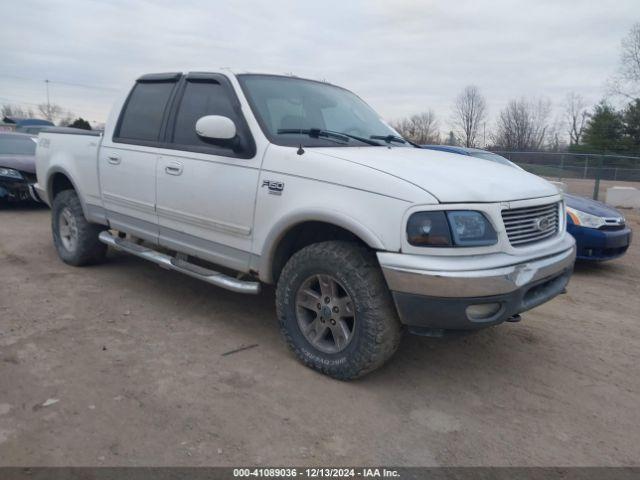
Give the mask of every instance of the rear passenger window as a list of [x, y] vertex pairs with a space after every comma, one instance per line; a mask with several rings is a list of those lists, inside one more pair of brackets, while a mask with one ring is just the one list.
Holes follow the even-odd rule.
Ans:
[[155, 142], [159, 140], [163, 117], [171, 93], [176, 82], [145, 82], [136, 84], [129, 98], [123, 113], [117, 136], [118, 138], [148, 142]]
[[237, 122], [236, 114], [228, 94], [224, 87], [217, 82], [209, 81], [188, 81], [176, 117], [173, 142], [180, 145], [212, 147], [212, 142], [201, 138], [196, 134], [195, 125], [197, 120], [206, 115], [219, 115], [228, 117]]

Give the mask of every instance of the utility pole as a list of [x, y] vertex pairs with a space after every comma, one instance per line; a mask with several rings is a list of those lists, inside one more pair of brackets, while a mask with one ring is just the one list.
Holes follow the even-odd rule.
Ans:
[[46, 88], [47, 104], [47, 114], [50, 115], [51, 110], [50, 106], [50, 102], [49, 85], [50, 81], [47, 79], [45, 79]]

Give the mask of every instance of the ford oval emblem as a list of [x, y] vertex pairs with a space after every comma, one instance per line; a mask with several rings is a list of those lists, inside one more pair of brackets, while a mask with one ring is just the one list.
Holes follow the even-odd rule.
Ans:
[[551, 219], [548, 217], [541, 217], [535, 220], [535, 226], [539, 231], [543, 231], [549, 228], [551, 224]]

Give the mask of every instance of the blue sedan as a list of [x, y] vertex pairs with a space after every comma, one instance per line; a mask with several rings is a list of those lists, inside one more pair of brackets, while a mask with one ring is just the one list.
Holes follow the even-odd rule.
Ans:
[[[577, 248], [577, 259], [581, 260], [596, 261], [612, 260], [621, 256], [626, 252], [631, 242], [632, 232], [625, 222], [624, 216], [613, 208], [594, 200], [565, 193], [565, 198], [567, 209], [567, 230], [576, 238]], [[489, 151], [479, 149], [442, 145], [423, 145], [424, 148], [471, 156], [520, 168], [506, 158]]]
[[567, 209], [567, 230], [575, 237], [577, 244], [577, 258], [582, 260], [599, 261], [610, 260], [622, 256], [627, 250], [631, 242], [632, 230], [626, 225], [624, 217], [615, 209], [597, 201], [569, 194], [565, 194]]

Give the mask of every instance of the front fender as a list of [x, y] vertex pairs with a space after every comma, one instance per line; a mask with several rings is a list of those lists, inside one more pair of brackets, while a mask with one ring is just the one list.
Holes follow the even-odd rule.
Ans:
[[273, 261], [277, 247], [287, 232], [296, 226], [306, 222], [321, 222], [331, 224], [342, 228], [352, 233], [374, 250], [387, 250], [382, 240], [377, 234], [354, 218], [342, 212], [323, 209], [306, 209], [292, 212], [281, 218], [273, 225], [267, 235], [261, 252], [258, 270], [260, 279], [268, 284], [273, 282]]

